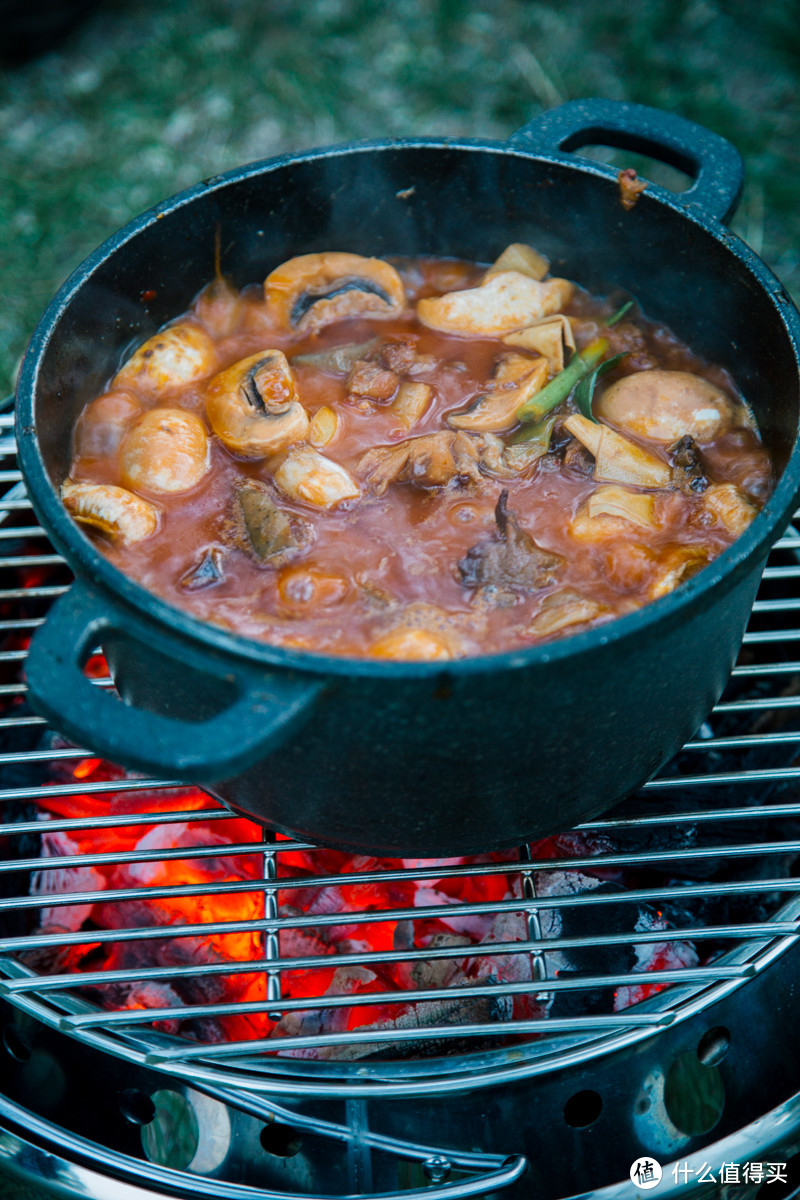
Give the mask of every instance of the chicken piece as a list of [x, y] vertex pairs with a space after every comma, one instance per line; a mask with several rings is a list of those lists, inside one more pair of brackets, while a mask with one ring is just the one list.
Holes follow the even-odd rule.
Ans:
[[290, 498], [304, 501], [320, 508], [329, 508], [360, 495], [360, 488], [344, 467], [321, 454], [311, 446], [300, 446], [291, 447], [274, 472], [273, 478], [278, 487]]
[[201, 325], [183, 321], [168, 327], [145, 341], [122, 367], [112, 382], [112, 389], [120, 390], [141, 388], [153, 394], [181, 387], [204, 378], [211, 374], [216, 364], [215, 342]]
[[636, 527], [653, 529], [658, 527], [655, 498], [652, 494], [634, 492], [624, 487], [610, 485], [597, 489], [580, 508], [570, 523], [569, 530], [572, 537], [583, 543], [599, 543], [630, 535]]
[[298, 256], [280, 265], [265, 279], [264, 288], [267, 304], [285, 329], [306, 333], [315, 332], [331, 323], [352, 317], [389, 318], [399, 315], [405, 305], [405, 292], [401, 278], [390, 264], [381, 260], [343, 252], [325, 252]]
[[79, 522], [95, 529], [117, 543], [128, 544], [144, 540], [155, 532], [158, 526], [158, 510], [151, 503], [118, 486], [68, 480], [61, 486], [61, 498], [68, 512]]
[[254, 458], [267, 457], [305, 438], [309, 424], [308, 413], [297, 397], [294, 375], [284, 354], [277, 349], [267, 349], [234, 364], [214, 377], [206, 391], [206, 412], [212, 429], [223, 443], [235, 453]]
[[518, 347], [540, 354], [547, 360], [549, 375], [554, 376], [563, 370], [569, 354], [575, 353], [576, 345], [570, 321], [562, 313], [540, 319], [523, 329], [508, 334], [502, 339], [506, 345]]
[[733, 483], [710, 484], [703, 496], [704, 505], [730, 533], [738, 537], [745, 531], [759, 511], [758, 507]]
[[547, 359], [541, 356], [533, 357], [513, 353], [504, 356], [497, 364], [493, 378], [491, 390], [483, 395], [466, 411], [451, 413], [447, 419], [450, 427], [478, 432], [500, 432], [511, 429], [517, 423], [517, 410], [542, 388], [547, 381], [548, 373]]
[[470, 588], [491, 588], [500, 604], [516, 599], [517, 591], [531, 591], [545, 586], [553, 581], [564, 561], [561, 557], [538, 546], [530, 535], [520, 527], [516, 517], [507, 507], [508, 492], [504, 490], [499, 497], [495, 512], [497, 536], [483, 541], [472, 547], [457, 565], [464, 586]]
[[359, 471], [375, 495], [382, 495], [391, 482], [409, 482], [421, 487], [437, 487], [446, 485], [455, 479], [465, 479], [476, 483], [481, 481], [479, 466], [481, 441], [461, 432], [440, 431], [403, 441], [392, 447], [376, 447], [368, 451], [359, 462]]
[[204, 424], [196, 414], [182, 409], [160, 407], [147, 411], [127, 434], [121, 449], [121, 475], [123, 484], [135, 491], [143, 490], [158, 494], [174, 494], [188, 491], [196, 487], [209, 471], [211, 466], [208, 436]]
[[646, 181], [638, 179], [636, 172], [633, 168], [627, 168], [620, 171], [617, 176], [620, 203], [624, 210], [629, 211], [634, 208], [641, 194], [648, 186]]
[[233, 510], [229, 531], [232, 542], [261, 564], [275, 568], [282, 567], [307, 549], [315, 540], [315, 529], [309, 520], [282, 509], [277, 505], [268, 485], [258, 480], [248, 480], [237, 487], [234, 497]]
[[598, 602], [569, 589], [564, 589], [547, 595], [543, 601], [539, 612], [528, 625], [528, 632], [539, 636], [547, 636], [594, 620], [610, 611]]
[[550, 269], [550, 263], [541, 254], [528, 244], [522, 243], [513, 243], [508, 246], [488, 270], [485, 277], [502, 272], [511, 271], [517, 271], [539, 281], [544, 279]]
[[666, 555], [660, 564], [657, 577], [651, 585], [648, 594], [651, 600], [656, 599], [673, 591], [678, 585], [698, 572], [709, 560], [708, 552], [702, 547], [697, 545], [689, 545], [678, 547]]
[[594, 404], [595, 415], [635, 435], [673, 443], [687, 434], [700, 443], [712, 441], [734, 424], [734, 411], [732, 403], [722, 390], [703, 378], [687, 372], [652, 369], [631, 374], [611, 385]]
[[536, 319], [560, 311], [568, 301], [574, 286], [566, 280], [556, 278], [542, 282], [515, 270], [490, 275], [479, 287], [449, 293], [442, 296], [422, 299], [417, 303], [417, 314], [421, 322], [428, 327], [462, 336], [478, 335], [499, 337], [528, 325]]
[[393, 371], [385, 369], [377, 364], [364, 360], [357, 360], [351, 367], [346, 383], [347, 390], [351, 395], [364, 396], [377, 401], [386, 401], [391, 399], [397, 390], [399, 381], [398, 377]]
[[563, 426], [588, 449], [595, 458], [595, 478], [612, 482], [628, 483], [647, 488], [664, 488], [669, 486], [672, 478], [672, 472], [667, 464], [634, 442], [606, 426], [590, 420], [577, 413], [564, 420]]

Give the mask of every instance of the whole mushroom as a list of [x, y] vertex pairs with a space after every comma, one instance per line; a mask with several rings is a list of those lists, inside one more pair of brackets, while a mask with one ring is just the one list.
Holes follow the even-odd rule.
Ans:
[[284, 354], [277, 349], [267, 349], [238, 362], [213, 378], [206, 391], [206, 411], [212, 430], [231, 451], [247, 457], [260, 458], [276, 453], [305, 438], [309, 425], [308, 413], [297, 397], [293, 373]]

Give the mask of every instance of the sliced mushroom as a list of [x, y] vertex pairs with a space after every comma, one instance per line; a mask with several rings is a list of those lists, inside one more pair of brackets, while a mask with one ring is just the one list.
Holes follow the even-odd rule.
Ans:
[[145, 413], [127, 435], [121, 449], [121, 480], [128, 488], [161, 494], [180, 493], [194, 488], [210, 469], [209, 441], [204, 424], [195, 413], [176, 408], [155, 408]]
[[237, 487], [234, 500], [232, 538], [235, 544], [246, 551], [260, 563], [276, 568], [285, 565], [309, 547], [315, 539], [314, 527], [307, 519], [285, 511], [278, 506], [267, 484], [258, 480], [248, 480]]
[[505, 344], [532, 351], [544, 356], [547, 361], [550, 377], [563, 371], [569, 353], [575, 353], [576, 346], [571, 323], [562, 313], [540, 319], [523, 329], [507, 334], [503, 339]]
[[209, 333], [199, 324], [181, 322], [161, 330], [143, 343], [120, 369], [112, 383], [112, 389], [141, 388], [153, 394], [190, 384], [210, 375], [216, 366], [215, 344]]
[[672, 443], [687, 434], [699, 442], [709, 442], [727, 430], [734, 422], [734, 410], [731, 401], [723, 391], [705, 379], [687, 372], [652, 369], [634, 373], [612, 384], [595, 403], [595, 414], [614, 424], [637, 435]]
[[111, 485], [66, 481], [61, 487], [61, 498], [66, 508], [77, 521], [90, 526], [116, 542], [126, 544], [141, 541], [152, 535], [158, 527], [158, 511], [152, 504], [121, 487]]
[[240, 361], [213, 378], [206, 391], [206, 411], [212, 428], [222, 442], [232, 451], [247, 457], [265, 457], [282, 450], [305, 437], [309, 426], [308, 413], [297, 398], [294, 377], [285, 355], [277, 349], [268, 349]]
[[334, 322], [353, 317], [388, 318], [398, 315], [405, 306], [405, 293], [401, 277], [391, 265], [381, 260], [348, 253], [328, 252], [304, 255], [289, 260], [271, 272], [264, 284], [266, 303], [284, 328], [299, 332], [314, 332]]
[[140, 402], [124, 392], [112, 391], [99, 396], [84, 408], [76, 425], [75, 438], [75, 449], [78, 456], [90, 458], [112, 457], [116, 453], [129, 427], [143, 413]]
[[480, 397], [467, 411], [451, 413], [447, 419], [450, 427], [480, 432], [503, 432], [517, 424], [517, 410], [543, 387], [548, 378], [548, 364], [544, 357], [535, 358], [513, 353], [505, 356], [499, 361], [493, 377], [491, 390]]
[[542, 637], [595, 620], [610, 611], [598, 602], [569, 589], [565, 589], [549, 594], [543, 601], [539, 612], [530, 623], [528, 627], [529, 632]]
[[449, 293], [439, 297], [421, 299], [417, 305], [417, 314], [422, 324], [438, 330], [464, 336], [471, 335], [498, 337], [528, 325], [538, 318], [560, 311], [570, 298], [574, 286], [567, 281], [557, 278], [541, 282], [517, 271], [504, 271], [491, 275], [478, 287]]
[[499, 602], [503, 603], [518, 591], [531, 591], [542, 587], [553, 581], [564, 560], [560, 556], [540, 547], [528, 533], [521, 528], [514, 513], [507, 508], [508, 492], [502, 491], [495, 509], [497, 536], [484, 540], [471, 548], [457, 566], [463, 585], [469, 588], [491, 588], [496, 592]]
[[517, 271], [537, 280], [542, 280], [548, 273], [550, 266], [548, 260], [532, 247], [524, 243], [513, 243], [506, 248], [486, 273], [486, 278], [494, 274], [507, 271]]
[[669, 486], [672, 478], [670, 467], [663, 461], [637, 444], [607, 426], [591, 421], [579, 414], [573, 414], [563, 422], [564, 427], [588, 449], [595, 459], [595, 478], [612, 482], [628, 483], [649, 488], [664, 488]]
[[411, 429], [424, 415], [431, 403], [433, 395], [433, 388], [425, 383], [405, 381], [400, 384], [396, 397], [391, 404], [391, 411], [401, 428], [407, 431]]
[[273, 474], [274, 481], [287, 496], [304, 501], [320, 508], [328, 508], [361, 495], [359, 486], [344, 467], [324, 456], [310, 446], [296, 446], [289, 450]]
[[739, 537], [751, 523], [759, 510], [738, 486], [732, 483], [720, 483], [709, 486], [703, 497], [704, 507], [713, 514], [730, 533]]
[[423, 487], [441, 487], [456, 479], [468, 479], [474, 482], [481, 481], [479, 466], [481, 442], [462, 432], [441, 431], [404, 440], [393, 447], [376, 447], [368, 451], [359, 462], [359, 471], [377, 495], [382, 495], [391, 482], [408, 482]]

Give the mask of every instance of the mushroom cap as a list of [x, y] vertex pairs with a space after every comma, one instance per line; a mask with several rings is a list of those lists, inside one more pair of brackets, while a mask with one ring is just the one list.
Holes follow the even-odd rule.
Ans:
[[290, 259], [271, 272], [264, 284], [265, 297], [269, 308], [284, 329], [302, 332], [313, 332], [336, 321], [361, 316], [384, 319], [398, 315], [405, 306], [405, 293], [402, 281], [396, 270], [386, 261], [344, 252], [325, 252], [303, 255]]
[[574, 286], [566, 280], [555, 278], [542, 282], [514, 269], [491, 274], [480, 286], [418, 300], [417, 315], [423, 324], [434, 329], [463, 336], [473, 335], [499, 337], [529, 325], [535, 320], [558, 312], [568, 302]]
[[180, 493], [194, 488], [211, 468], [208, 438], [204, 424], [195, 413], [175, 408], [155, 408], [145, 413], [127, 435], [121, 448], [121, 472], [123, 483], [132, 490], [143, 490], [159, 494]]
[[285, 355], [277, 349], [266, 349], [236, 363], [213, 378], [206, 391], [206, 412], [213, 431], [230, 450], [247, 457], [264, 457], [276, 453], [305, 438], [309, 425], [308, 413], [297, 398], [294, 376]]
[[114, 389], [134, 388], [156, 393], [169, 389], [178, 388], [203, 378], [212, 373], [216, 363], [216, 353], [214, 341], [208, 332], [198, 324], [183, 321], [166, 328], [145, 341], [124, 364], [111, 383]]
[[634, 373], [611, 385], [595, 403], [595, 415], [635, 434], [664, 442], [672, 442], [688, 434], [698, 442], [708, 442], [734, 424], [734, 411], [731, 401], [721, 389], [703, 378], [688, 372], [653, 369]]

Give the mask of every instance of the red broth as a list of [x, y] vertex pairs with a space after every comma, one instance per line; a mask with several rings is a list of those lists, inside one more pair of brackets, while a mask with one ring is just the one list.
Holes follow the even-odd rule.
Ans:
[[[344, 656], [446, 658], [504, 651], [586, 629], [651, 602], [720, 554], [765, 501], [773, 482], [770, 461], [733, 379], [633, 308], [609, 328], [613, 305], [576, 287], [564, 307], [579, 353], [601, 335], [609, 342], [606, 356], [627, 352], [597, 383], [595, 397], [624, 377], [652, 369], [693, 373], [723, 390], [734, 418], [720, 435], [693, 444], [701, 482], [693, 487], [621, 485], [655, 509], [650, 526], [608, 515], [576, 534], [589, 500], [610, 481], [596, 478], [593, 456], [564, 425], [576, 411], [574, 396], [555, 407], [548, 449], [517, 472], [491, 466], [525, 432], [519, 421], [489, 438], [466, 432], [477, 456], [471, 468], [441, 483], [410, 471], [380, 490], [371, 480], [367, 451], [450, 430], [446, 417], [473, 405], [492, 388], [493, 371], [510, 349], [499, 337], [445, 332], [421, 323], [414, 308], [419, 299], [480, 285], [486, 268], [449, 260], [396, 261], [405, 289], [405, 307], [391, 319], [366, 316], [333, 321], [314, 331], [287, 330], [255, 285], [238, 294], [219, 280], [209, 285], [182, 319], [213, 337], [213, 369], [197, 381], [156, 390], [123, 375], [80, 417], [70, 480], [124, 487], [123, 454], [141, 414], [160, 407], [195, 413], [209, 433], [210, 468], [188, 489], [168, 494], [138, 489], [157, 514], [156, 532], [131, 544], [90, 522], [87, 528], [112, 563], [157, 595], [200, 618], [257, 640]], [[209, 428], [206, 405], [212, 378], [233, 364], [267, 349], [281, 350], [289, 361], [299, 399], [311, 419], [323, 407], [335, 413], [336, 433], [318, 452], [346, 469], [360, 494], [323, 509], [283, 490], [274, 479], [285, 452], [256, 458], [231, 451]], [[397, 391], [378, 397], [354, 392], [355, 376], [302, 358], [379, 339], [363, 354], [380, 371], [393, 361], [398, 382], [424, 383], [431, 389], [429, 406], [408, 429], [398, 419]], [[248, 481], [259, 481], [269, 503], [304, 532], [288, 553], [259, 557], [249, 539], [237, 498]], [[709, 490], [735, 484], [740, 516], [727, 524], [709, 503]], [[676, 447], [625, 431], [625, 435], [675, 472]], [[524, 567], [531, 545], [546, 565], [538, 575]], [[515, 561], [503, 561], [510, 540], [520, 542]]]

